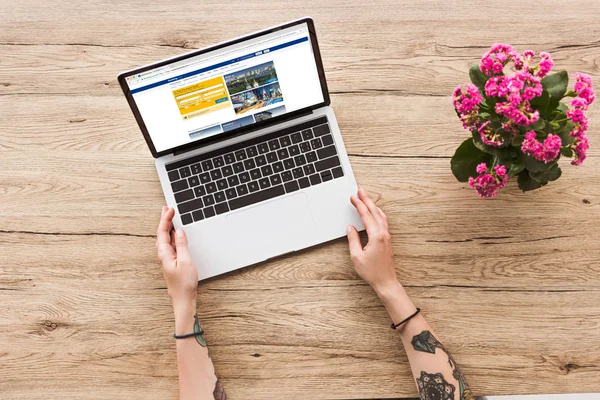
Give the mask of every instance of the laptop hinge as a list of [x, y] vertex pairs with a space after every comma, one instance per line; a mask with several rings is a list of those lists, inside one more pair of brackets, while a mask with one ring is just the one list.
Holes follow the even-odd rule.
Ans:
[[[294, 115], [277, 121], [273, 126], [301, 117], [312, 114], [313, 112], [311, 109], [306, 111], [299, 114], [294, 114]], [[206, 145], [208, 143], [203, 143], [199, 145], [174, 151], [172, 154], [176, 156], [182, 154], [192, 151], [196, 150], [201, 147]], [[242, 133], [245, 134], [269, 127], [269, 125], [265, 126], [254, 128], [252, 128]], [[208, 144], [213, 144], [222, 141], [232, 138], [228, 136], [220, 140], [215, 140], [217, 141]]]

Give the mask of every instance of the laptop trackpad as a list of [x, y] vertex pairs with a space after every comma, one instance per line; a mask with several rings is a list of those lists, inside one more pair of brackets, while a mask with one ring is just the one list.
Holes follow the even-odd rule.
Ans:
[[230, 237], [238, 251], [244, 252], [244, 256], [254, 263], [288, 252], [304, 248], [309, 242], [315, 226], [306, 195], [301, 192], [290, 196], [249, 207], [227, 215], [225, 221], [231, 233]]

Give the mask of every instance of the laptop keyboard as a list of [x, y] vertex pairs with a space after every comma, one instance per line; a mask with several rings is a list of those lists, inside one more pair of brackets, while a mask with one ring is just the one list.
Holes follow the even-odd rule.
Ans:
[[166, 165], [168, 175], [183, 225], [185, 225], [232, 211], [341, 177], [344, 175], [326, 116], [310, 121], [205, 154], [196, 156]]

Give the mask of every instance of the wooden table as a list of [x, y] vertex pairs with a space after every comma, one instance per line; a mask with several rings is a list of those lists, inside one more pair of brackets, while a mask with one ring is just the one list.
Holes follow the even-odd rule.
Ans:
[[[467, 70], [493, 42], [503, 41], [524, 49], [550, 50], [559, 68], [590, 73], [600, 87], [600, 3], [596, 1], [501, 2], [469, 1], [317, 1], [236, 2], [177, 0], [157, 4], [141, 1], [19, 1], [0, 4], [0, 391], [2, 399], [173, 399], [178, 395], [172, 309], [154, 252], [155, 229], [163, 199], [151, 156], [116, 82], [117, 72], [306, 15], [314, 16], [335, 111], [358, 179], [388, 214], [400, 279], [462, 366], [477, 395], [597, 391], [600, 386], [600, 179], [600, 104], [591, 108], [591, 155], [581, 168], [564, 165], [562, 178], [541, 190], [522, 195], [513, 181], [495, 200], [483, 201], [451, 175], [448, 158], [466, 136], [451, 106], [450, 93], [456, 85], [467, 80]], [[389, 329], [389, 318], [374, 294], [354, 273], [344, 239], [200, 284], [198, 307], [216, 368], [231, 399], [328, 398], [373, 398], [417, 395], [399, 336]]]

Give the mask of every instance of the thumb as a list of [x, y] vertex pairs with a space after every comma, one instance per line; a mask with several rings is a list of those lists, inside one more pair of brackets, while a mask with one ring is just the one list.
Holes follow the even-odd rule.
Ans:
[[180, 228], [176, 230], [175, 237], [175, 245], [177, 254], [177, 258], [181, 259], [184, 258], [191, 258], [189, 252], [187, 238], [185, 233], [183, 229]]
[[362, 246], [358, 232], [354, 226], [350, 225], [347, 228], [347, 235], [349, 246], [351, 256], [357, 256], [361, 254], [363, 250]]

